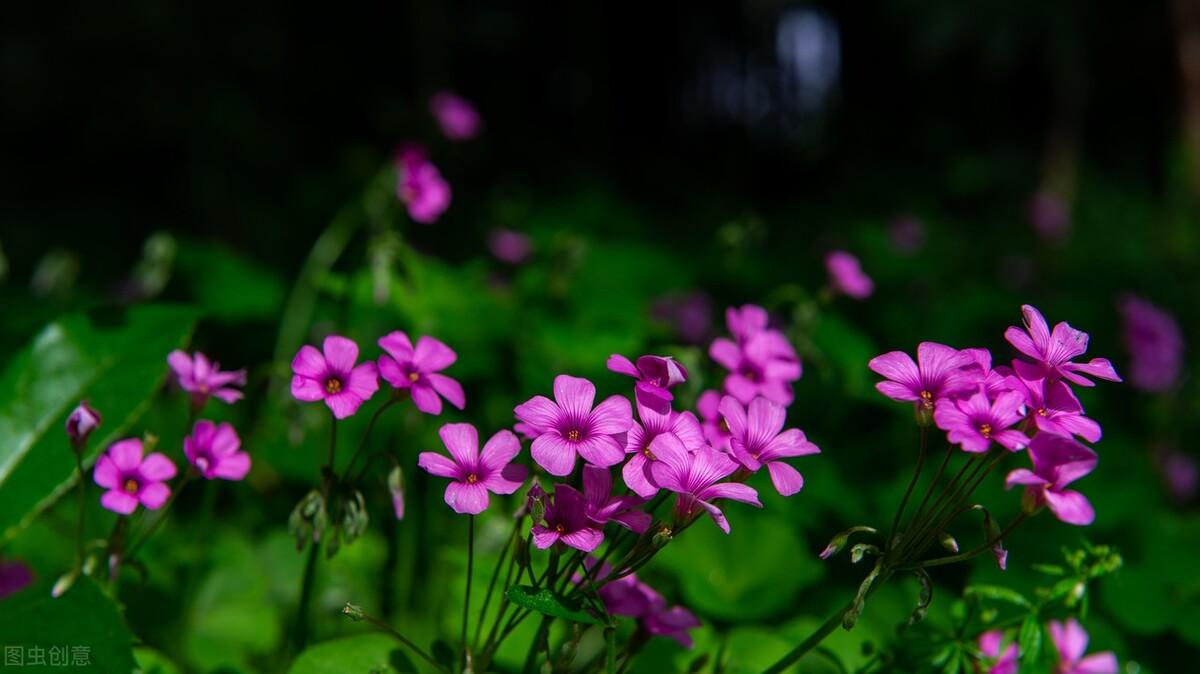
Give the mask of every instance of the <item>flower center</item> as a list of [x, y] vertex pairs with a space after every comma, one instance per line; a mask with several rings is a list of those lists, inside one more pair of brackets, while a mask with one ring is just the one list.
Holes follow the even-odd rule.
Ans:
[[555, 531], [560, 534], [564, 534], [566, 530], [565, 525], [561, 523], [560, 523], [555, 526]]
[[466, 480], [468, 484], [474, 484], [478, 482], [478, 478], [477, 474], [473, 473], [467, 476]]
[[921, 402], [925, 408], [930, 408], [933, 406], [933, 395], [930, 391], [926, 390], [922, 390], [919, 395]]
[[984, 423], [979, 426], [979, 432], [986, 438], [990, 438], [991, 433], [993, 432], [993, 426], [989, 423]]
[[123, 486], [123, 491], [128, 494], [132, 495], [137, 493], [139, 489], [139, 484], [136, 480], [132, 478], [128, 478], [125, 482]]
[[727, 422], [724, 418], [721, 418], [718, 423], [719, 430], [723, 433], [731, 433], [729, 426]]
[[420, 379], [420, 374], [417, 372], [411, 372], [408, 376], [409, 381], [415, 383]]
[[325, 389], [328, 394], [336, 394], [341, 392], [343, 388], [343, 383], [338, 377], [329, 377], [325, 383]]
[[1037, 414], [1043, 417], [1049, 416], [1048, 415], [1048, 411], [1045, 407], [1037, 409]]
[[647, 446], [642, 449], [642, 453], [648, 460], [653, 461], [658, 460], [651, 450], [649, 446]]
[[566, 435], [567, 439], [571, 441], [576, 441], [580, 440], [581, 435], [579, 430], [575, 429], [570, 429]]
[[198, 456], [195, 461], [195, 464], [198, 469], [203, 472], [208, 470], [210, 463], [208, 458], [204, 456]]

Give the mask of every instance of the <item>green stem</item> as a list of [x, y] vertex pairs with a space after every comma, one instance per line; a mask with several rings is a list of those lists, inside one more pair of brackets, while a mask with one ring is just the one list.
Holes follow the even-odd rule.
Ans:
[[349, 478], [356, 463], [359, 457], [366, 445], [369, 437], [382, 413], [390, 407], [400, 401], [400, 397], [396, 392], [391, 397], [376, 410], [370, 419], [367, 427], [362, 435], [355, 451], [343, 475], [343, 482]]
[[842, 624], [843, 617], [853, 606], [853, 601], [831, 614], [821, 626], [802, 642], [773, 665], [764, 671], [763, 674], [780, 674], [818, 645]]
[[995, 537], [976, 549], [956, 555], [928, 560], [915, 564], [912, 568], [925, 568], [950, 564], [971, 559], [991, 550], [995, 545], [1001, 542], [1018, 526], [1029, 516], [1025, 513], [1021, 513], [1002, 531]]
[[294, 630], [294, 651], [297, 655], [304, 650], [308, 639], [308, 615], [315, 578], [315, 571], [320, 545], [314, 542], [310, 544], [302, 579], [301, 591]]
[[895, 515], [889, 532], [884, 545], [890, 547], [913, 490], [920, 476], [926, 456], [927, 444], [927, 426], [921, 426], [920, 433], [920, 445], [917, 463]]
[[167, 512], [186, 486], [192, 480], [194, 473], [189, 467], [175, 490], [173, 490], [166, 503], [157, 512], [158, 514], [156, 518], [143, 533], [141, 537], [130, 547], [125, 555], [125, 559], [132, 559], [167, 518]]
[[517, 520], [512, 532], [501, 550], [492, 574], [479, 615], [472, 642], [472, 648], [477, 649], [479, 639], [486, 617], [486, 613], [498, 579], [501, 568], [507, 559], [511, 565], [512, 556], [508, 554], [513, 542], [518, 537], [519, 525], [523, 518]]
[[82, 457], [84, 446], [74, 447], [75, 452], [78, 482], [78, 512], [76, 538], [77, 570], [82, 568], [84, 560], [84, 543], [86, 500], [86, 488]]
[[469, 656], [469, 652], [467, 640], [467, 633], [471, 588], [473, 572], [474, 540], [474, 529], [475, 515], [468, 515], [468, 544], [466, 586], [462, 616], [460, 643], [462, 648], [461, 671], [467, 671]]
[[406, 646], [428, 663], [440, 674], [451, 674], [430, 655], [398, 631], [385, 622], [375, 617], [364, 613], [360, 613], [361, 619], [365, 620], [378, 629], [392, 637]]

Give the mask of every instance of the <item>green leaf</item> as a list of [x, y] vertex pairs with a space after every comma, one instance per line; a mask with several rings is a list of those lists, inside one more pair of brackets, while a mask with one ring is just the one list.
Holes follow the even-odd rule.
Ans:
[[72, 314], [48, 325], [11, 361], [0, 376], [0, 543], [4, 542], [74, 484], [74, 457], [64, 430], [66, 417], [82, 397], [103, 415], [103, 425], [93, 434], [86, 460], [88, 465], [101, 449], [117, 439], [140, 417], [167, 374], [166, 358], [169, 352], [186, 344], [198, 315], [193, 308], [170, 305], [148, 305], [126, 310], [114, 309], [88, 314]]
[[571, 602], [561, 595], [547, 588], [537, 588], [521, 585], [509, 586], [506, 592], [508, 599], [515, 605], [532, 610], [545, 615], [583, 624], [596, 625], [604, 625], [604, 623], [585, 611], [581, 610], [575, 602]]
[[182, 242], [179, 248], [177, 264], [181, 276], [207, 315], [223, 319], [236, 320], [273, 319], [281, 313], [286, 289], [278, 275], [252, 260], [224, 247], [196, 242]]
[[1025, 608], [1031, 608], [1030, 602], [1023, 596], [1019, 593], [1006, 587], [990, 585], [971, 585], [964, 590], [964, 594], [968, 596], [977, 596], [981, 598], [1004, 602]]
[[1018, 638], [1020, 654], [1020, 671], [1035, 671], [1041, 658], [1044, 628], [1036, 615], [1030, 615], [1023, 621]]
[[[78, 580], [68, 592], [58, 599], [51, 599], [49, 584], [39, 584], [5, 600], [0, 615], [0, 638], [3, 644], [25, 646], [24, 656], [28, 665], [29, 650], [34, 647], [45, 649], [43, 656], [48, 666], [56, 656], [49, 650], [54, 647], [66, 647], [67, 664], [73, 663], [76, 658], [86, 658], [87, 665], [64, 667], [74, 672], [132, 672], [135, 668], [131, 636], [116, 606], [90, 579], [85, 577]], [[86, 652], [75, 650], [87, 648]]]
[[133, 650], [138, 667], [139, 674], [180, 674], [179, 668], [167, 657], [155, 649], [143, 646]]
[[340, 674], [344, 672], [354, 672], [382, 674], [404, 674], [418, 672], [411, 659], [403, 651], [403, 646], [390, 637], [378, 634], [365, 634], [320, 643], [305, 650], [294, 662], [289, 670], [289, 674]]

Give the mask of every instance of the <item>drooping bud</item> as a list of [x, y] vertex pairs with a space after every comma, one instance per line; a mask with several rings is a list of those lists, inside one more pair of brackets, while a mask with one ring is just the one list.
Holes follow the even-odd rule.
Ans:
[[327, 518], [324, 499], [319, 490], [314, 489], [298, 502], [289, 517], [289, 532], [296, 541], [297, 550], [301, 550], [310, 543], [319, 543], [327, 525]]
[[872, 544], [862, 543], [858, 543], [851, 548], [850, 557], [851, 562], [855, 564], [859, 563], [867, 553], [877, 556], [881, 556], [881, 552], [879, 548]]
[[91, 432], [101, 424], [102, 419], [100, 413], [91, 407], [85, 398], [70, 414], [65, 425], [67, 434], [76, 453], [81, 450]]
[[971, 508], [983, 512], [983, 527], [985, 540], [991, 544], [993, 553], [1001, 570], [1006, 570], [1007, 564], [1008, 551], [1003, 547], [1003, 543], [1001, 539], [1001, 530], [988, 510], [982, 505], [976, 504]]
[[846, 544], [849, 538], [852, 534], [862, 532], [874, 534], [877, 530], [868, 526], [856, 526], [839, 533], [835, 535], [818, 556], [822, 559], [827, 559], [839, 552]]
[[918, 568], [914, 572], [918, 579], [921, 587], [917, 606], [909, 617], [908, 625], [915, 625], [923, 620], [927, 612], [929, 606], [932, 600], [933, 586], [932, 581], [928, 573], [923, 568]]
[[956, 539], [947, 532], [942, 532], [939, 536], [939, 540], [944, 549], [953, 554], [957, 554], [960, 549]]
[[395, 516], [397, 520], [403, 520], [405, 513], [404, 486], [403, 481], [403, 475], [401, 467], [397, 464], [392, 468], [387, 477], [387, 486], [390, 493]]
[[364, 619], [364, 612], [361, 607], [348, 602], [347, 602], [341, 612], [352, 620], [356, 622], [360, 621]]

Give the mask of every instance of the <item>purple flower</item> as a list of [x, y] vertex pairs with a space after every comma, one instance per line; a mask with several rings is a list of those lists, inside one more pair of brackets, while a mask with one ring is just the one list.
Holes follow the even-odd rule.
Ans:
[[[664, 597], [632, 573], [608, 582], [599, 588], [598, 594], [608, 613], [639, 619], [646, 630], [650, 634], [672, 638], [688, 649], [693, 645], [687, 630], [702, 624], [690, 611], [680, 606], [669, 607]], [[612, 566], [603, 562], [593, 573], [593, 579], [604, 579], [612, 573]], [[596, 569], [596, 559], [590, 556], [585, 562], [588, 569]], [[573, 576], [573, 582], [580, 585], [583, 581], [583, 575], [578, 573]]]
[[596, 388], [589, 380], [560, 374], [553, 383], [555, 401], [539, 395], [514, 408], [516, 417], [538, 433], [532, 444], [531, 453], [535, 461], [552, 475], [567, 476], [574, 468], [577, 454], [592, 464], [605, 467], [617, 464], [626, 456], [616, 436], [628, 431], [632, 423], [632, 409], [628, 400], [620, 396], [611, 396], [593, 408]]
[[362, 403], [372, 397], [378, 388], [376, 363], [368, 361], [356, 366], [359, 350], [355, 342], [345, 337], [330, 335], [323, 341], [323, 353], [310, 345], [302, 346], [292, 361], [293, 378], [291, 385], [292, 396], [301, 401], [312, 401], [323, 400], [338, 420], [353, 415]]
[[1001, 394], [991, 403], [983, 389], [965, 399], [941, 399], [932, 415], [937, 427], [948, 432], [948, 440], [953, 444], [960, 444], [965, 451], [976, 453], [987, 452], [993, 440], [1011, 451], [1017, 451], [1025, 447], [1029, 441], [1026, 435], [1017, 430], [1008, 428], [1023, 419], [1024, 398], [1020, 393], [1008, 391]]
[[694, 642], [687, 630], [701, 626], [701, 622], [692, 612], [681, 606], [668, 607], [664, 596], [642, 583], [641, 590], [647, 596], [648, 608], [642, 619], [643, 625], [650, 634], [670, 638], [686, 648], [692, 648]]
[[1069, 236], [1071, 228], [1071, 211], [1069, 203], [1061, 197], [1049, 191], [1040, 191], [1031, 198], [1028, 207], [1030, 223], [1041, 238], [1052, 243], [1061, 243]]
[[244, 393], [232, 387], [246, 385], [246, 369], [223, 372], [219, 369], [219, 363], [211, 362], [202, 352], [197, 352], [191, 357], [182, 350], [175, 350], [168, 355], [167, 361], [174, 374], [178, 385], [184, 390], [192, 394], [194, 406], [199, 410], [210, 396], [215, 397], [226, 403], [231, 404], [242, 398]]
[[670, 324], [681, 339], [686, 343], [697, 344], [704, 342], [710, 337], [712, 328], [711, 313], [711, 301], [707, 295], [697, 290], [680, 294], [670, 294], [661, 296], [654, 300], [651, 307], [651, 316], [657, 320]]
[[681, 521], [691, 517], [702, 507], [723, 531], [729, 533], [730, 527], [721, 509], [711, 502], [716, 499], [722, 498], [748, 503], [757, 507], [762, 507], [755, 490], [745, 484], [719, 481], [735, 472], [739, 465], [723, 453], [703, 445], [690, 453], [674, 435], [664, 434], [656, 437], [650, 447], [657, 459], [651, 465], [653, 477], [659, 486], [678, 494], [675, 506], [676, 517]]
[[546, 549], [558, 542], [584, 552], [592, 552], [603, 540], [603, 534], [600, 526], [588, 516], [587, 504], [583, 495], [573, 488], [564, 484], [557, 484], [546, 508], [543, 523], [533, 525], [532, 530], [534, 544], [540, 549]]
[[1195, 461], [1191, 457], [1172, 448], [1161, 448], [1155, 452], [1155, 462], [1166, 485], [1169, 495], [1178, 502], [1188, 502], [1196, 495], [1197, 487], [1200, 482], [1200, 472]]
[[397, 155], [396, 166], [398, 175], [397, 196], [406, 206], [411, 219], [422, 224], [430, 224], [438, 220], [449, 206], [452, 196], [450, 187], [434, 164], [430, 162], [421, 148], [414, 146], [401, 147]]
[[1084, 416], [1082, 405], [1066, 383], [1062, 381], [1033, 380], [1027, 381], [1015, 375], [1011, 375], [1005, 379], [1011, 390], [1021, 393], [1025, 398], [1029, 416], [1034, 422], [1039, 430], [1065, 436], [1077, 435], [1090, 442], [1097, 442], [1101, 437], [1101, 427], [1097, 422]]
[[728, 424], [720, 413], [719, 407], [722, 396], [718, 392], [711, 390], [705, 390], [699, 397], [697, 401], [697, 409], [700, 415], [700, 424], [706, 441], [715, 449], [722, 451], [729, 451], [731, 434]]
[[782, 496], [790, 496], [800, 491], [804, 484], [803, 477], [797, 470], [781, 459], [820, 453], [819, 447], [807, 440], [803, 432], [798, 429], [783, 430], [786, 414], [785, 408], [764, 398], [757, 398], [750, 403], [748, 410], [731, 396], [725, 396], [720, 402], [720, 411], [731, 433], [731, 453], [744, 468], [755, 473], [765, 465], [776, 489]]
[[650, 448], [654, 439], [660, 435], [668, 433], [674, 435], [688, 449], [704, 444], [705, 440], [698, 421], [691, 412], [676, 412], [668, 410], [663, 415], [638, 402], [638, 410], [641, 423], [634, 421], [627, 434], [625, 452], [633, 456], [623, 465], [622, 474], [625, 484], [642, 498], [648, 499], [654, 496], [659, 489], [650, 471], [650, 464], [656, 460]]
[[918, 345], [916, 363], [908, 354], [901, 351], [892, 351], [873, 358], [868, 363], [868, 368], [888, 379], [876, 384], [876, 389], [893, 400], [918, 403], [926, 409], [931, 409], [940, 401], [963, 393], [971, 389], [973, 380], [978, 378], [978, 373], [973, 377], [967, 368], [976, 363], [970, 354], [938, 343], [924, 341]]
[[397, 463], [389, 473], [386, 481], [393, 507], [393, 511], [397, 520], [403, 520], [405, 515], [405, 505], [403, 471]]
[[1003, 366], [993, 369], [991, 352], [984, 348], [968, 348], [959, 351], [967, 360], [967, 364], [962, 367], [963, 378], [959, 382], [966, 383], [966, 389], [957, 393], [973, 392], [982, 387], [990, 400], [994, 399], [1003, 393], [1011, 389], [1011, 384], [1006, 377], [1012, 374], [1011, 369]]
[[661, 414], [669, 413], [674, 396], [668, 389], [687, 380], [688, 373], [682, 364], [670, 357], [649, 355], [640, 356], [637, 360], [636, 365], [627, 358], [618, 354], [612, 354], [607, 362], [607, 368], [611, 371], [633, 377], [637, 380], [635, 387], [635, 397], [638, 403], [646, 406]]
[[100, 486], [108, 490], [102, 496], [101, 503], [106, 509], [122, 515], [129, 515], [136, 509], [139, 503], [151, 510], [159, 509], [167, 500], [171, 490], [164, 482], [176, 476], [176, 466], [160, 452], [143, 457], [143, 442], [135, 437], [115, 442], [97, 461], [94, 471], [94, 480]]
[[532, 241], [527, 235], [513, 230], [503, 229], [495, 229], [488, 236], [488, 247], [493, 256], [503, 262], [514, 265], [520, 264], [527, 260], [532, 251]]
[[65, 426], [67, 435], [73, 447], [78, 449], [83, 446], [91, 432], [101, 424], [102, 419], [100, 413], [91, 407], [86, 400], [82, 400], [68, 416]]
[[29, 566], [21, 561], [14, 560], [8, 561], [0, 560], [0, 600], [16, 593], [33, 583], [34, 576]]
[[925, 243], [925, 228], [923, 222], [914, 215], [904, 215], [896, 218], [888, 225], [888, 234], [891, 245], [896, 251], [906, 255], [910, 255], [917, 252]]
[[437, 415], [442, 412], [442, 402], [439, 394], [461, 411], [465, 405], [465, 392], [457, 381], [439, 372], [453, 364], [457, 357], [454, 351], [441, 341], [429, 336], [421, 336], [414, 347], [405, 332], [394, 331], [378, 340], [378, 345], [388, 353], [379, 357], [378, 366], [380, 376], [397, 389], [409, 391], [417, 408], [426, 414]]
[[587, 517], [597, 524], [602, 526], [611, 521], [639, 534], [644, 532], [649, 527], [652, 518], [649, 513], [634, 509], [645, 503], [644, 499], [634, 496], [616, 496], [612, 494], [612, 477], [609, 468], [586, 465], [583, 469], [583, 491]]
[[1075, 618], [1069, 618], [1065, 625], [1057, 621], [1050, 621], [1048, 625], [1052, 641], [1059, 655], [1059, 662], [1055, 674], [1119, 674], [1119, 664], [1114, 653], [1110, 651], [1084, 656], [1088, 643], [1088, 635]]
[[731, 372], [724, 380], [724, 391], [746, 405], [759, 395], [782, 405], [790, 405], [793, 399], [791, 382], [800, 378], [802, 369], [794, 350], [783, 334], [776, 330], [766, 329], [752, 335], [742, 343], [723, 338], [716, 339], [710, 346], [709, 354], [717, 362]]
[[1124, 337], [1131, 356], [1131, 368], [1130, 381], [1133, 386], [1149, 392], [1163, 392], [1172, 388], [1178, 380], [1183, 364], [1184, 341], [1178, 324], [1172, 315], [1139, 297], [1128, 295], [1121, 299], [1119, 307], [1124, 323]]
[[1033, 470], [1017, 469], [1010, 472], [1006, 479], [1006, 488], [1010, 489], [1017, 484], [1026, 485], [1025, 498], [1026, 510], [1034, 510], [1044, 505], [1050, 509], [1058, 519], [1066, 523], [1081, 526], [1090, 525], [1094, 520], [1094, 510], [1086, 497], [1077, 491], [1065, 489], [1067, 485], [1092, 472], [1097, 462], [1096, 452], [1070, 438], [1040, 431], [1030, 443], [1029, 449]]
[[864, 300], [872, 294], [874, 289], [874, 284], [871, 278], [864, 273], [857, 257], [848, 252], [839, 250], [831, 252], [825, 257], [825, 264], [832, 288], [854, 299]]
[[184, 439], [184, 453], [189, 462], [207, 479], [217, 478], [234, 481], [244, 479], [251, 467], [251, 461], [248, 453], [240, 451], [241, 442], [234, 428], [228, 423], [215, 424], [207, 420], [199, 420], [194, 426], [192, 434]]
[[1019, 651], [1016, 643], [1009, 643], [1007, 647], [1002, 649], [1004, 638], [1003, 630], [992, 630], [979, 636], [979, 650], [986, 657], [995, 660], [987, 671], [987, 674], [1018, 674], [1018, 663]]
[[1035, 308], [1029, 305], [1022, 305], [1025, 330], [1011, 325], [1005, 332], [1005, 337], [1017, 350], [1036, 361], [1033, 365], [1023, 361], [1015, 361], [1014, 366], [1022, 377], [1029, 380], [1043, 378], [1054, 380], [1061, 378], [1083, 386], [1093, 386], [1094, 382], [1081, 375], [1088, 375], [1111, 381], [1122, 381], [1108, 359], [1095, 358], [1086, 363], [1074, 363], [1072, 359], [1086, 352], [1088, 344], [1088, 334], [1073, 328], [1065, 322], [1057, 323], [1051, 333], [1042, 314]]
[[489, 492], [508, 495], [517, 491], [527, 476], [527, 467], [511, 462], [521, 450], [520, 443], [514, 434], [507, 430], [501, 430], [491, 437], [480, 452], [477, 429], [472, 425], [467, 423], [444, 424], [439, 430], [439, 434], [451, 458], [435, 452], [421, 452], [417, 465], [431, 474], [451, 479], [444, 493], [444, 501], [457, 513], [475, 515], [487, 510], [489, 503]]
[[473, 105], [465, 99], [449, 91], [440, 91], [432, 96], [429, 102], [430, 110], [445, 136], [450, 140], [455, 141], [469, 140], [477, 136], [482, 126], [482, 119]]
[[740, 307], [730, 307], [726, 309], [726, 320], [727, 328], [738, 344], [744, 344], [752, 338], [768, 329], [769, 314], [762, 306], [747, 304]]

